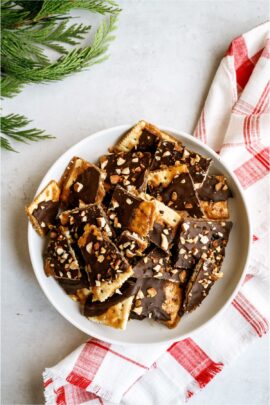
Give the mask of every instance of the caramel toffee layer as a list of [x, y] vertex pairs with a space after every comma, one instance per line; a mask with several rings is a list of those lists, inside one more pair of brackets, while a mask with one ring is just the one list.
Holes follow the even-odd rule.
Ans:
[[117, 293], [103, 302], [96, 301], [92, 302], [92, 296], [90, 295], [86, 301], [83, 312], [86, 317], [95, 317], [101, 315], [107, 311], [111, 307], [136, 294], [137, 288], [136, 284], [128, 280], [121, 288]]
[[227, 201], [232, 195], [231, 191], [228, 186], [226, 180], [224, 176], [220, 176], [208, 175], [198, 192], [199, 199], [203, 201], [211, 201], [215, 202], [222, 201]]
[[102, 169], [106, 171], [106, 177], [105, 181], [110, 187], [118, 184], [124, 187], [134, 186], [139, 190], [144, 188], [145, 184], [145, 176], [146, 172], [150, 165], [152, 158], [150, 153], [136, 152], [130, 152], [126, 153], [122, 152], [123, 153], [114, 153], [104, 156], [100, 160], [100, 165]]
[[55, 224], [57, 215], [58, 214], [59, 202], [47, 201], [42, 201], [44, 202], [40, 202], [35, 210], [33, 210], [32, 214], [36, 219], [40, 225], [45, 235], [48, 231], [52, 224]]

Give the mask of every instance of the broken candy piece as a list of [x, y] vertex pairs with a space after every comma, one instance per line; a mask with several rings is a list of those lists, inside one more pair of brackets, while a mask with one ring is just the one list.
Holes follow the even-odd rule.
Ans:
[[60, 198], [63, 206], [66, 208], [82, 207], [89, 204], [95, 203], [99, 203], [103, 200], [105, 193], [103, 182], [105, 175], [98, 167], [78, 157], [73, 157], [66, 168], [60, 181], [61, 189], [61, 194]]
[[107, 235], [94, 225], [86, 224], [84, 233], [79, 239], [78, 244], [80, 248], [86, 264], [86, 270], [88, 274], [92, 288], [93, 300], [105, 301], [108, 297], [112, 296], [115, 291], [120, 288], [123, 283], [133, 274], [132, 268], [124, 257], [110, 239], [106, 236]]
[[142, 237], [148, 237], [150, 230], [153, 228], [156, 212], [155, 204], [151, 201], [144, 201], [143, 199], [128, 192], [119, 186], [117, 186], [114, 191], [108, 211], [108, 216], [116, 229], [123, 230], [127, 229], [131, 232], [135, 232]]
[[117, 152], [121, 151], [126, 152], [133, 150], [144, 151], [142, 152], [148, 151], [154, 153], [160, 140], [164, 140], [175, 141], [175, 139], [170, 135], [160, 130], [152, 124], [146, 122], [142, 120], [137, 123], [134, 127], [125, 134], [115, 146], [113, 150]]
[[151, 318], [164, 324], [169, 328], [174, 328], [178, 323], [180, 319], [178, 314], [182, 303], [182, 290], [178, 284], [169, 281], [152, 278], [143, 278], [138, 280], [138, 291], [134, 301], [134, 305], [131, 314], [131, 318], [138, 319]]
[[196, 263], [200, 258], [205, 256], [207, 252], [216, 251], [219, 255], [224, 255], [229, 236], [230, 231], [232, 227], [232, 223], [228, 221], [218, 221], [204, 220], [186, 219], [181, 225], [181, 230], [178, 236], [174, 254], [174, 266], [179, 268], [192, 269]]
[[41, 236], [45, 236], [55, 223], [58, 212], [59, 205], [60, 189], [56, 181], [52, 180], [48, 184], [35, 198], [29, 206], [25, 208], [27, 214], [33, 226], [37, 233]]
[[232, 197], [232, 193], [227, 184], [226, 177], [219, 175], [208, 175], [203, 184], [198, 191], [198, 196], [200, 201], [200, 205], [203, 211], [208, 218], [213, 219], [227, 219], [229, 216], [228, 202], [228, 198]]
[[85, 304], [83, 312], [88, 319], [93, 321], [99, 323], [118, 329], [125, 329], [128, 321], [136, 288], [134, 283], [126, 282], [116, 294], [109, 298], [104, 302], [92, 301], [92, 297], [89, 296]]
[[144, 251], [148, 246], [148, 241], [144, 238], [140, 237], [139, 235], [134, 232], [131, 232], [127, 230], [124, 230], [118, 238], [117, 245], [119, 249], [124, 255], [127, 259], [133, 258], [133, 257], [137, 256], [141, 256]]
[[179, 165], [174, 167], [149, 173], [148, 186], [151, 194], [166, 205], [182, 214], [185, 212], [190, 216], [198, 218], [202, 217], [203, 215], [197, 195], [190, 175], [187, 170], [187, 166], [183, 165]]
[[73, 243], [80, 238], [84, 231], [85, 224], [91, 224], [95, 225], [106, 233], [111, 238], [114, 234], [106, 214], [104, 210], [100, 205], [95, 204], [91, 204], [82, 208], [78, 208], [71, 210], [67, 211], [63, 211], [59, 216], [60, 222], [64, 226], [66, 231], [69, 235], [70, 239]]
[[73, 280], [77, 280], [81, 278], [80, 266], [73, 250], [68, 240], [62, 232], [60, 228], [54, 228], [50, 233], [50, 238], [45, 256], [45, 260], [44, 269], [47, 276], [53, 276], [56, 278], [68, 279]]
[[223, 273], [220, 270], [224, 256], [224, 254], [218, 254], [215, 252], [208, 251], [206, 254], [206, 258], [201, 258], [196, 265], [194, 269], [190, 279], [186, 287], [185, 293], [185, 297], [183, 305], [183, 310], [186, 312], [190, 312], [197, 308], [209, 293], [211, 288], [215, 282], [223, 277]]
[[137, 190], [144, 190], [146, 187], [146, 175], [150, 166], [152, 158], [150, 153], [146, 152], [142, 152], [128, 152], [112, 153], [108, 155], [102, 156], [100, 159], [100, 165], [102, 169], [106, 172], [105, 184], [107, 191], [114, 187], [118, 184], [125, 188], [129, 189], [131, 186], [136, 187]]

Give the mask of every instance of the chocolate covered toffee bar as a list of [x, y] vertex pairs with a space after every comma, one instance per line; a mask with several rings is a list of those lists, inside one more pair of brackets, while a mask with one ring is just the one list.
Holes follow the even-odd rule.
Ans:
[[51, 181], [25, 210], [39, 236], [49, 235], [44, 256], [44, 268], [46, 275], [54, 277], [66, 294], [80, 305], [83, 315], [91, 321], [122, 330], [126, 329], [129, 319], [140, 321], [150, 318], [170, 328], [176, 327], [181, 317], [196, 309], [208, 295], [215, 282], [223, 277], [222, 265], [232, 225], [229, 219], [228, 198], [233, 197], [223, 174], [208, 174], [211, 159], [194, 151], [157, 127], [145, 121], [140, 121], [132, 128], [104, 156], [98, 157], [98, 165], [81, 157], [73, 157], [68, 164], [59, 182]]

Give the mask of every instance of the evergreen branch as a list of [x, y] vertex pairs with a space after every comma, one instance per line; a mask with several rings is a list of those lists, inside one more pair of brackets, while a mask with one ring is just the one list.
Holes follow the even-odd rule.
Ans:
[[[31, 121], [25, 117], [21, 115], [15, 114], [8, 114], [10, 115], [0, 117], [1, 129], [1, 133], [6, 136], [11, 138], [19, 142], [27, 143], [30, 141], [38, 141], [46, 139], [53, 138], [52, 136], [44, 134], [45, 132], [44, 130], [36, 129], [37, 128], [22, 129], [27, 126]], [[1, 146], [9, 150], [13, 149], [9, 142], [5, 137], [1, 141]]]
[[23, 84], [22, 82], [13, 77], [9, 76], [3, 76], [5, 77], [1, 77], [1, 81], [0, 85], [1, 91], [1, 97], [5, 97], [10, 98], [14, 96], [20, 92], [22, 88]]
[[108, 25], [104, 20], [101, 24], [96, 33], [91, 46], [75, 49], [66, 55], [61, 57], [55, 62], [43, 67], [40, 67], [32, 65], [30, 70], [26, 60], [20, 60], [17, 58], [3, 58], [2, 62], [4, 67], [4, 71], [8, 72], [18, 80], [21, 80], [27, 82], [32, 82], [51, 81], [58, 80], [72, 73], [77, 72], [96, 63], [103, 61], [106, 57], [104, 55], [108, 48], [109, 44], [114, 38], [110, 33], [115, 29], [116, 17], [111, 16]]
[[0, 142], [1, 148], [2, 149], [4, 149], [10, 151], [17, 152], [11, 145], [9, 141], [4, 137], [1, 136], [0, 138], [1, 144]]
[[69, 12], [73, 9], [85, 9], [89, 11], [101, 14], [109, 13], [112, 14], [118, 14], [121, 10], [117, 6], [115, 2], [111, 0], [108, 1], [104, 0], [63, 0], [59, 1], [51, 0], [44, 0], [42, 7], [38, 14], [36, 16], [34, 20], [37, 21], [42, 18], [46, 17], [53, 14], [65, 14]]

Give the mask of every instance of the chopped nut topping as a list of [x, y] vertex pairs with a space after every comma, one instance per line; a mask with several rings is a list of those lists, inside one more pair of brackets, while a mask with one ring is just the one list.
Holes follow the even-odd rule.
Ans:
[[128, 175], [130, 172], [130, 171], [129, 167], [127, 167], [122, 170], [122, 174]]
[[142, 290], [139, 290], [137, 294], [137, 298], [141, 299], [144, 298], [144, 292], [143, 294]]
[[118, 175], [111, 175], [110, 178], [110, 182], [113, 184], [117, 184], [121, 179], [122, 178]]
[[151, 287], [152, 288], [148, 288], [147, 291], [147, 297], [151, 297], [152, 298], [156, 296], [157, 294], [157, 292], [155, 288]]
[[209, 242], [209, 238], [207, 236], [201, 235], [200, 236], [200, 240], [202, 244], [207, 244]]
[[127, 197], [126, 202], [129, 206], [130, 205], [133, 204], [132, 200], [128, 198]]
[[136, 315], [141, 315], [143, 308], [141, 307], [136, 307], [138, 308], [134, 308], [133, 311], [134, 312], [138, 314]]
[[162, 157], [166, 157], [171, 155], [171, 152], [169, 151], [165, 151], [162, 156]]
[[174, 201], [176, 201], [178, 197], [176, 192], [174, 191], [173, 191], [171, 196], [171, 200]]
[[186, 232], [189, 228], [189, 224], [186, 223], [182, 223], [181, 227], [182, 231]]
[[93, 242], [91, 242], [87, 244], [86, 247], [86, 251], [90, 254], [92, 250]]
[[59, 249], [58, 247], [56, 251], [58, 255], [62, 255], [64, 252], [64, 251], [60, 246]]
[[76, 192], [80, 192], [82, 190], [83, 186], [84, 185], [78, 182], [77, 181], [74, 185], [74, 189]]
[[117, 159], [117, 166], [121, 166], [122, 165], [126, 162], [125, 159], [124, 159], [120, 157], [120, 158]]
[[215, 186], [215, 190], [218, 191], [222, 188], [223, 183], [221, 182], [217, 183]]
[[169, 245], [167, 237], [162, 233], [161, 236], [161, 248], [165, 250], [168, 250]]
[[153, 266], [153, 270], [158, 271], [161, 269], [161, 265], [159, 264], [157, 264], [154, 268]]

